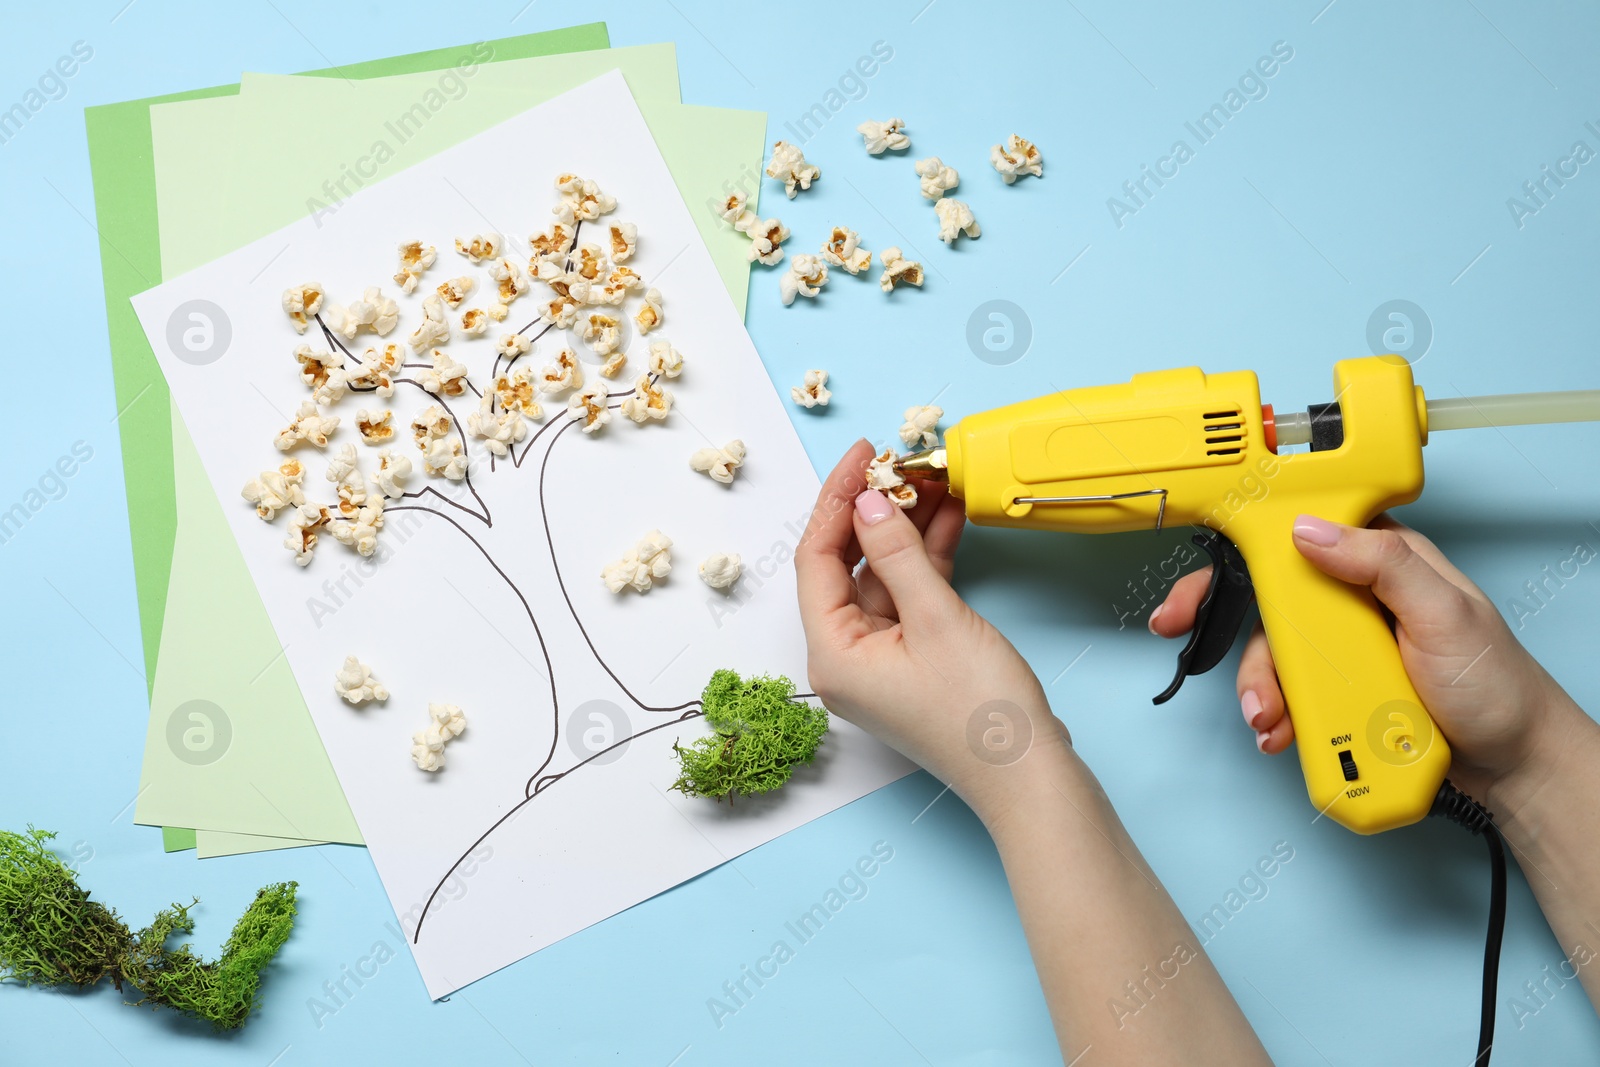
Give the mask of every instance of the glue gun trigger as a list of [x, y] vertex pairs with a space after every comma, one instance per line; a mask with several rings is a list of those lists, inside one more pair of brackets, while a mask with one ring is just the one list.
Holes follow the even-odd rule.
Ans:
[[1171, 684], [1152, 701], [1158, 705], [1167, 702], [1176, 694], [1187, 676], [1205, 673], [1222, 661], [1234, 643], [1254, 596], [1253, 587], [1244, 558], [1232, 541], [1220, 533], [1210, 530], [1194, 535], [1193, 541], [1207, 552], [1212, 561], [1213, 569], [1207, 593], [1197, 609], [1194, 625], [1187, 644], [1179, 654], [1177, 672]]

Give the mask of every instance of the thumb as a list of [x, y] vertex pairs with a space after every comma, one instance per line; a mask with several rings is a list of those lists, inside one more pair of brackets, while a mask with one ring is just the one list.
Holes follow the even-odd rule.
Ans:
[[1422, 622], [1457, 610], [1465, 594], [1429, 564], [1395, 528], [1359, 528], [1335, 523], [1309, 515], [1297, 516], [1293, 529], [1294, 543], [1303, 556], [1324, 572], [1347, 583], [1371, 587], [1374, 596], [1391, 610], [1400, 622]]
[[946, 610], [954, 593], [929, 556], [921, 534], [908, 516], [881, 491], [869, 489], [855, 497], [854, 524], [858, 543], [869, 566], [888, 592], [902, 621]]

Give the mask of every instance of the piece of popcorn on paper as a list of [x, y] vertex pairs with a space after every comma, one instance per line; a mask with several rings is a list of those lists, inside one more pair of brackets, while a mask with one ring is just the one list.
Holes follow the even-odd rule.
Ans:
[[807, 162], [801, 149], [796, 145], [780, 140], [774, 144], [772, 156], [764, 171], [769, 177], [784, 183], [787, 195], [792, 200], [800, 190], [809, 190], [812, 183], [820, 177], [820, 168]]
[[470, 337], [483, 335], [487, 330], [491, 318], [485, 309], [472, 308], [462, 313], [461, 330], [464, 335]]
[[342, 666], [335, 674], [335, 693], [354, 707], [369, 702], [383, 702], [388, 700], [390, 694], [386, 688], [374, 678], [370, 667], [360, 662], [357, 656], [346, 656]]
[[670, 551], [672, 541], [658, 529], [648, 533], [620, 559], [603, 567], [601, 576], [611, 593], [620, 593], [629, 587], [640, 593], [647, 593], [653, 588], [655, 581], [666, 577], [671, 570]]
[[513, 374], [498, 376], [493, 387], [494, 395], [502, 408], [519, 413], [530, 420], [539, 421], [543, 416], [542, 407], [536, 397], [532, 373], [527, 367], [517, 369]]
[[304, 334], [312, 319], [321, 309], [325, 293], [320, 284], [315, 282], [307, 282], [284, 290], [282, 297], [282, 305], [297, 333]]
[[917, 161], [914, 165], [914, 169], [920, 180], [920, 186], [923, 197], [936, 202], [949, 190], [954, 189], [959, 183], [959, 174], [955, 169], [944, 165], [939, 157], [935, 156]]
[[937, 424], [944, 414], [943, 409], [937, 406], [913, 406], [906, 409], [904, 416], [905, 421], [899, 431], [899, 437], [909, 447], [913, 447], [920, 443], [924, 447], [929, 448], [937, 446], [939, 439]]
[[827, 388], [828, 372], [824, 370], [809, 370], [805, 373], [803, 385], [791, 388], [791, 397], [794, 403], [808, 409], [827, 406], [831, 398], [831, 391]]
[[614, 222], [607, 227], [611, 263], [620, 265], [627, 262], [636, 252], [638, 235], [637, 227], [634, 223]]
[[495, 285], [495, 292], [501, 305], [508, 305], [527, 292], [531, 283], [514, 261], [508, 258], [501, 258], [491, 265], [488, 272]]
[[500, 256], [503, 245], [503, 237], [497, 233], [474, 234], [467, 238], [456, 237], [454, 244], [456, 252], [474, 263]]
[[442, 343], [450, 338], [450, 330], [445, 315], [444, 302], [438, 294], [434, 293], [423, 299], [423, 320], [408, 340], [410, 347], [418, 353]]
[[746, 232], [752, 241], [747, 255], [749, 260], [773, 267], [783, 260], [784, 254], [781, 245], [790, 235], [788, 228], [777, 218], [753, 222]]
[[494, 394], [488, 394], [481, 399], [477, 411], [468, 415], [467, 431], [470, 435], [482, 439], [490, 452], [499, 457], [507, 456], [511, 447], [525, 439], [528, 433], [527, 422], [517, 410], [494, 412]]
[[532, 345], [528, 339], [520, 333], [503, 334], [496, 343], [496, 354], [500, 357], [509, 361], [513, 361], [531, 351]]
[[353, 515], [333, 520], [330, 529], [335, 539], [341, 543], [355, 549], [361, 557], [372, 557], [376, 551], [379, 532], [383, 525], [384, 498], [378, 495], [361, 507]]
[[843, 269], [852, 275], [857, 275], [870, 267], [872, 260], [872, 252], [860, 247], [859, 236], [856, 232], [846, 227], [833, 227], [829, 239], [822, 247], [822, 256], [826, 263]]
[[883, 268], [879, 280], [882, 291], [886, 293], [903, 284], [920, 287], [924, 281], [922, 267], [919, 262], [905, 259], [897, 246], [891, 246], [883, 250], [880, 256]]
[[432, 364], [430, 368], [418, 371], [416, 377], [418, 384], [426, 391], [437, 396], [457, 397], [465, 394], [467, 385], [467, 368], [441, 349], [434, 349], [430, 355]]
[[569, 214], [574, 220], [589, 221], [597, 219], [615, 209], [616, 205], [615, 199], [601, 191], [595, 182], [569, 173], [557, 176], [555, 183], [563, 201], [554, 209], [560, 218], [562, 214]]
[[746, 447], [741, 439], [733, 439], [720, 448], [709, 447], [697, 450], [690, 456], [690, 466], [694, 471], [705, 473], [712, 479], [722, 484], [731, 484], [747, 453]]
[[780, 298], [785, 306], [792, 305], [797, 295], [813, 299], [828, 280], [828, 267], [821, 257], [802, 253], [790, 257], [789, 268], [780, 278]]
[[457, 310], [463, 301], [476, 289], [476, 281], [473, 277], [464, 275], [449, 280], [437, 286], [436, 293], [451, 310]]
[[741, 191], [729, 195], [722, 204], [720, 215], [722, 219], [730, 224], [737, 231], [746, 233], [759, 222], [758, 216], [748, 208], [748, 196]]
[[557, 356], [554, 362], [545, 366], [539, 373], [537, 384], [540, 391], [547, 394], [558, 394], [567, 390], [581, 388], [585, 381], [584, 373], [576, 355], [571, 349], [563, 349]]
[[901, 151], [910, 148], [910, 137], [904, 133], [904, 121], [895, 117], [885, 122], [867, 120], [858, 125], [855, 130], [863, 136], [866, 150], [869, 154], [876, 156], [886, 151]]
[[610, 420], [607, 391], [604, 381], [594, 381], [587, 385], [568, 399], [568, 413], [571, 418], [580, 423], [582, 432], [592, 434], [602, 429]]
[[579, 326], [579, 335], [596, 356], [606, 356], [617, 350], [623, 340], [622, 323], [618, 318], [600, 313], [592, 313], [583, 319]]
[[698, 573], [705, 584], [714, 589], [725, 590], [733, 586], [742, 575], [742, 561], [740, 555], [727, 553], [715, 553], [699, 564]]
[[952, 244], [962, 233], [971, 238], [980, 237], [981, 231], [970, 208], [965, 202], [951, 198], [942, 198], [934, 203], [939, 225], [939, 238], [947, 244]]
[[678, 377], [683, 367], [683, 357], [668, 341], [658, 341], [650, 344], [647, 365], [649, 373], [670, 379]]
[[347, 306], [334, 304], [328, 307], [324, 317], [329, 329], [341, 335], [347, 340], [352, 340], [364, 329], [385, 337], [398, 324], [398, 305], [391, 299], [383, 295], [378, 287], [368, 287], [360, 300], [353, 302]]
[[429, 704], [430, 723], [427, 728], [413, 734], [412, 741], [411, 758], [420, 770], [432, 773], [442, 770], [445, 764], [444, 752], [448, 744], [463, 733], [467, 725], [466, 719], [460, 707], [448, 704]]
[[1042, 178], [1042, 159], [1036, 145], [1014, 133], [1007, 138], [1005, 145], [995, 144], [991, 150], [991, 163], [1007, 185], [1013, 184], [1019, 176], [1028, 175]]
[[896, 456], [892, 449], [886, 449], [872, 460], [867, 471], [866, 482], [869, 488], [883, 491], [890, 500], [902, 509], [909, 509], [917, 503], [916, 489], [906, 481], [894, 467]]
[[289, 518], [289, 533], [282, 544], [294, 554], [294, 562], [303, 568], [311, 563], [318, 538], [317, 531], [328, 525], [333, 518], [328, 508], [310, 504], [304, 504], [294, 509]]
[[664, 420], [672, 408], [673, 396], [669, 391], [657, 385], [649, 374], [636, 378], [634, 393], [623, 399], [619, 411], [636, 424], [642, 425], [647, 422]]
[[644, 296], [644, 303], [633, 318], [641, 336], [649, 333], [662, 324], [664, 318], [663, 311], [663, 297], [657, 289], [651, 287]]
[[399, 499], [405, 496], [403, 480], [412, 473], [413, 467], [410, 459], [403, 455], [398, 455], [387, 449], [383, 449], [378, 454], [379, 466], [372, 478], [371, 485], [374, 492], [388, 499]]
[[414, 293], [421, 276], [436, 260], [436, 250], [434, 246], [424, 246], [420, 240], [399, 243], [398, 249], [399, 267], [392, 280], [407, 294]]
[[290, 459], [275, 470], [261, 472], [259, 476], [246, 483], [241, 494], [245, 500], [255, 505], [258, 516], [266, 521], [273, 521], [279, 512], [287, 508], [298, 507], [306, 502], [302, 486], [304, 469], [299, 461]]
[[301, 441], [307, 441], [319, 449], [327, 446], [329, 436], [336, 430], [340, 420], [338, 416], [321, 416], [315, 400], [306, 400], [301, 403], [292, 422], [276, 436], [274, 444], [280, 451], [289, 452]]

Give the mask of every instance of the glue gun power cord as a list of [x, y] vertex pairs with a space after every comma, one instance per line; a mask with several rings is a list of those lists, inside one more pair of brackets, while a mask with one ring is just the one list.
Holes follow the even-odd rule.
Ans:
[[1492, 816], [1484, 807], [1447, 780], [1441, 784], [1429, 814], [1443, 817], [1486, 839], [1491, 862], [1491, 894], [1488, 930], [1485, 947], [1478, 1051], [1473, 1067], [1488, 1067], [1493, 1041], [1499, 963], [1506, 913], [1507, 877], [1504, 845]]

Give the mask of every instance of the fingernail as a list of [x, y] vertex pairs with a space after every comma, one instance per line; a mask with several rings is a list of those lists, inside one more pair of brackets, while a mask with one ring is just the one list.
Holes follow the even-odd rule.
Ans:
[[1262, 705], [1260, 699], [1253, 690], [1247, 690], [1240, 699], [1243, 716], [1247, 724], [1253, 729], [1260, 730], [1256, 721], [1262, 713]]
[[1155, 626], [1157, 619], [1161, 616], [1165, 609], [1165, 605], [1163, 604], [1152, 611], [1147, 621], [1147, 625], [1149, 630], [1152, 634], [1156, 633]]
[[865, 525], [870, 526], [889, 518], [895, 507], [882, 492], [869, 489], [859, 494], [855, 500], [856, 511]]
[[1296, 518], [1293, 530], [1294, 535], [1316, 546], [1331, 547], [1339, 541], [1342, 532], [1339, 526], [1321, 518], [1308, 515], [1301, 515]]
[[1270, 731], [1267, 730], [1257, 731], [1256, 740], [1258, 751], [1265, 753], [1265, 746], [1270, 736]]

